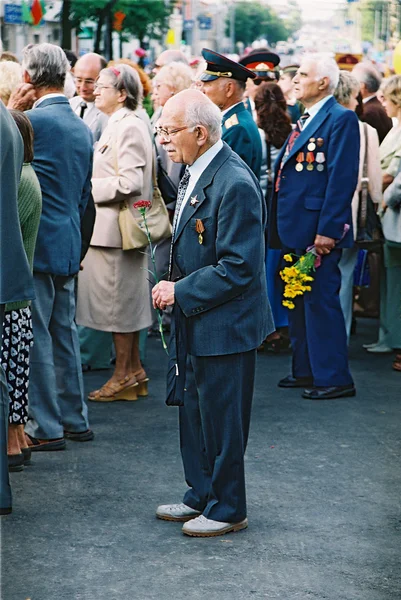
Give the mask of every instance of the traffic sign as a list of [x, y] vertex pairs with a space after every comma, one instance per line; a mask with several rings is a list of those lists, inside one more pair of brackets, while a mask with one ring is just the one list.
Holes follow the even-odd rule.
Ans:
[[4, 4], [4, 24], [23, 24], [22, 13], [22, 6], [14, 4]]

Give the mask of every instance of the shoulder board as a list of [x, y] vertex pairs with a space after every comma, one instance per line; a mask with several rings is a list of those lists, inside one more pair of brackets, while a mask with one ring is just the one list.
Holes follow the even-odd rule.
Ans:
[[236, 114], [233, 115], [225, 121], [224, 125], [226, 129], [229, 129], [231, 127], [239, 124], [238, 118]]

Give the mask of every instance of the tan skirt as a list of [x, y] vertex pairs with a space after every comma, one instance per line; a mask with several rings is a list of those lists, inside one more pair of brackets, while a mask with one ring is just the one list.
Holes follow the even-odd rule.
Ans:
[[79, 273], [78, 284], [76, 322], [80, 325], [103, 331], [122, 333], [131, 333], [148, 327], [152, 324], [150, 291], [147, 268], [148, 264], [148, 256], [138, 251], [124, 251], [120, 249], [97, 247], [91, 246], [83, 262], [83, 270]]

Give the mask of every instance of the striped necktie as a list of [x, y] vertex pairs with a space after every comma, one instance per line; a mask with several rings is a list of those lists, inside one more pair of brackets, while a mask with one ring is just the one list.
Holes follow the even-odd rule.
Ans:
[[172, 229], [172, 237], [174, 241], [179, 215], [180, 215], [180, 211], [185, 195], [189, 183], [190, 175], [189, 167], [187, 166], [181, 179], [179, 184], [176, 203]]
[[175, 209], [172, 228], [172, 239], [170, 249], [169, 261], [168, 278], [169, 282], [171, 280], [172, 270], [173, 248], [177, 225], [181, 207], [187, 190], [190, 178], [190, 174], [189, 167], [187, 166], [181, 179], [179, 184]]

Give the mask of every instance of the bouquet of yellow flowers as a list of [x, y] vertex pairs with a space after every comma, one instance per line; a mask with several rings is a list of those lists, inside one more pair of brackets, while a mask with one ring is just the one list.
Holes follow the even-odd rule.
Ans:
[[[292, 300], [297, 296], [301, 296], [306, 292], [311, 291], [312, 288], [310, 284], [315, 279], [309, 274], [321, 265], [321, 258], [313, 247], [303, 255], [291, 266], [286, 267], [279, 273], [285, 284], [283, 306], [293, 310], [296, 306]], [[293, 263], [295, 254], [286, 254], [283, 259], [289, 263]]]

